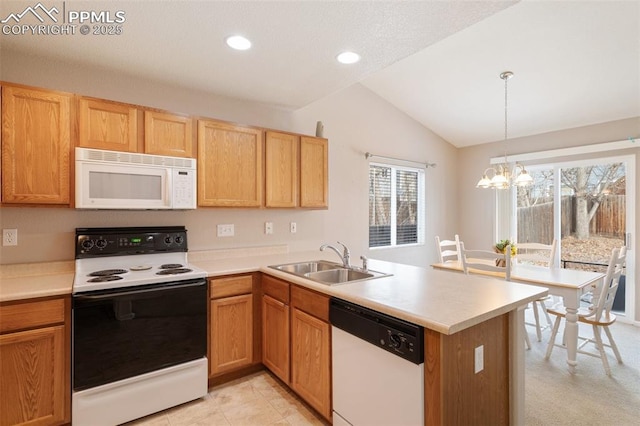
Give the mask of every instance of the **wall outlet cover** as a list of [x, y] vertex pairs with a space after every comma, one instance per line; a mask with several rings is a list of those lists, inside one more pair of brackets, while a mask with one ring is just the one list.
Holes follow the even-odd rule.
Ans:
[[2, 245], [5, 246], [17, 246], [18, 244], [18, 230], [16, 229], [3, 229], [3, 241]]
[[221, 225], [217, 225], [217, 236], [220, 237], [230, 237], [234, 236], [234, 225], [232, 224], [219, 224]]

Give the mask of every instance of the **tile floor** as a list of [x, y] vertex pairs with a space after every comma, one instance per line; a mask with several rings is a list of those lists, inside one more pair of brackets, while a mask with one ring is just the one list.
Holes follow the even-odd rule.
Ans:
[[266, 371], [262, 371], [251, 375], [210, 389], [208, 395], [201, 399], [172, 408], [146, 417], [127, 424], [127, 426], [193, 426], [202, 425], [212, 426], [222, 425], [227, 426], [300, 425], [327, 426], [325, 422], [300, 401], [295, 394]]

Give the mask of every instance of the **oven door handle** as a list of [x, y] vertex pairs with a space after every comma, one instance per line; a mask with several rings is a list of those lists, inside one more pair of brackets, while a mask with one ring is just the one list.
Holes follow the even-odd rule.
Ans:
[[78, 301], [86, 300], [87, 301], [92, 301], [109, 299], [113, 299], [114, 297], [131, 296], [153, 292], [158, 292], [168, 290], [185, 289], [183, 288], [196, 287], [206, 285], [206, 281], [203, 280], [198, 282], [170, 286], [149, 288], [119, 292], [96, 295], [74, 295], [74, 299]]

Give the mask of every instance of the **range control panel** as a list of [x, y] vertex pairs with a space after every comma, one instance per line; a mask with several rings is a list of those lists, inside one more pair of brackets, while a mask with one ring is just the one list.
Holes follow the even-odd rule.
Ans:
[[75, 254], [76, 259], [92, 257], [173, 252], [187, 252], [187, 233], [185, 227], [136, 227], [134, 228], [77, 228]]

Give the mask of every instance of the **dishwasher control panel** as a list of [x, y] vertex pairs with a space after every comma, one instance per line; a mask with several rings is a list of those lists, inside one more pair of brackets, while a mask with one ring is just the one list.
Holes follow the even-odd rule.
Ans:
[[424, 360], [424, 332], [423, 327], [337, 298], [332, 297], [330, 301], [329, 315], [331, 324], [340, 329], [415, 364], [422, 364]]
[[392, 352], [402, 355], [408, 355], [409, 357], [417, 351], [417, 337], [411, 334], [397, 330], [381, 325], [379, 328], [379, 345]]

